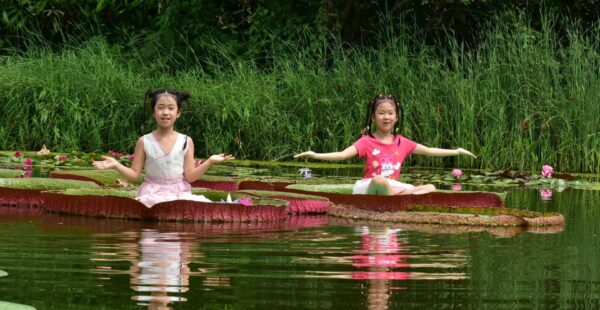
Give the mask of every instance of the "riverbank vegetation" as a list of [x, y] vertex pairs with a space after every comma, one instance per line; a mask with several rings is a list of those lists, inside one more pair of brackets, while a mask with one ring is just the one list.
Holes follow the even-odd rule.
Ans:
[[[260, 41], [241, 43], [210, 34], [197, 38], [183, 37], [187, 33], [171, 34], [173, 45], [149, 45], [146, 36], [142, 47], [132, 35], [129, 42], [92, 31], [84, 37], [76, 37], [73, 29], [55, 33], [63, 39], [38, 35], [31, 28], [21, 29], [21, 42], [3, 40], [4, 52], [0, 59], [0, 146], [6, 150], [24, 149], [37, 150], [44, 144], [56, 151], [105, 151], [109, 149], [131, 153], [137, 137], [155, 128], [150, 113], [143, 103], [143, 93], [150, 88], [168, 87], [190, 91], [192, 99], [177, 124], [177, 129], [194, 138], [199, 158], [217, 152], [229, 152], [242, 159], [285, 160], [301, 150], [330, 151], [343, 149], [359, 137], [367, 101], [378, 93], [393, 93], [401, 100], [404, 109], [402, 134], [425, 145], [448, 148], [463, 147], [477, 153], [478, 159], [411, 157], [407, 165], [473, 168], [535, 170], [546, 162], [563, 171], [600, 173], [600, 94], [600, 26], [592, 22], [573, 21], [550, 12], [535, 18], [525, 12], [498, 13], [478, 23], [478, 30], [467, 37], [449, 31], [427, 36], [414, 35], [422, 28], [418, 22], [383, 14], [369, 20], [380, 21], [378, 31], [356, 40], [340, 29], [300, 30], [277, 35], [278, 28], [261, 29], [265, 35]], [[238, 34], [258, 39], [247, 34], [253, 26], [239, 26]]]

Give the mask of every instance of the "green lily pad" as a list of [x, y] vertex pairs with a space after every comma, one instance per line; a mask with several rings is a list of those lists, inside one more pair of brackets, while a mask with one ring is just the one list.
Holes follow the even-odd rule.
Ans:
[[[76, 176], [86, 177], [94, 180], [105, 185], [113, 185], [117, 184], [117, 179], [125, 179], [115, 170], [104, 170], [88, 169], [83, 170], [64, 170], [54, 171], [53, 174], [75, 175]], [[141, 184], [141, 181], [132, 182], [130, 183], [137, 185]]]
[[3, 187], [15, 189], [49, 190], [60, 190], [72, 188], [99, 188], [99, 186], [92, 182], [81, 181], [71, 180], [55, 179], [45, 178], [0, 178], [0, 187]]
[[301, 194], [295, 193], [285, 192], [273, 191], [251, 190], [244, 190], [239, 193], [248, 193], [248, 194], [264, 198], [271, 197], [285, 197], [301, 199], [322, 200], [329, 200], [325, 197], [321, 197], [321, 196]]
[[9, 276], [8, 275], [8, 273], [6, 271], [0, 270], [0, 278], [3, 277]]
[[22, 175], [24, 172], [25, 171], [13, 169], [0, 169], [0, 178], [13, 178]]
[[111, 196], [131, 198], [135, 198], [137, 191], [129, 189], [104, 189], [106, 188], [92, 189], [87, 188], [83, 189], [68, 189], [60, 193], [67, 195], [78, 196], [88, 195], [99, 196]]
[[229, 194], [232, 200], [235, 200], [246, 197], [251, 199], [254, 205], [266, 205], [285, 206], [288, 204], [286, 201], [277, 199], [272, 199], [260, 197], [252, 197], [252, 195], [248, 193], [240, 192], [232, 192], [218, 191], [200, 188], [192, 188], [192, 194], [197, 195], [203, 195], [207, 198], [214, 202], [226, 201]]
[[0, 301], [0, 310], [33, 310], [37, 309], [31, 306], [9, 302], [4, 301]]
[[315, 192], [340, 193], [338, 194], [352, 194], [354, 184], [291, 184], [285, 188], [300, 190]]
[[236, 180], [230, 177], [222, 176], [207, 175], [203, 175], [200, 179], [200, 181], [208, 181], [215, 182], [213, 181], [230, 182], [236, 182]]

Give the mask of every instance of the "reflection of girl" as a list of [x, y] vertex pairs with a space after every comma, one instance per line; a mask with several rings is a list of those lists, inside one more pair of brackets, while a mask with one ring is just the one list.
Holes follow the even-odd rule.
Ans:
[[396, 234], [397, 230], [395, 229], [386, 228], [382, 231], [371, 232], [368, 227], [361, 227], [361, 250], [358, 255], [353, 256], [355, 262], [352, 266], [359, 267], [379, 268], [384, 267], [385, 272], [371, 273], [368, 275], [373, 275], [379, 278], [391, 279], [395, 279], [395, 275], [401, 274], [403, 280], [411, 276], [407, 273], [401, 273], [387, 272], [389, 268], [410, 267], [410, 265], [402, 261], [410, 256], [408, 255], [399, 253], [400, 248]]
[[410, 273], [391, 271], [395, 268], [405, 268], [411, 265], [403, 261], [410, 256], [407, 254], [400, 254], [400, 248], [397, 237], [397, 230], [388, 228], [381, 230], [370, 231], [368, 227], [361, 227], [361, 248], [356, 255], [352, 256], [354, 261], [353, 266], [360, 268], [368, 267], [368, 271], [358, 271], [353, 273], [353, 279], [367, 279], [369, 285], [367, 293], [368, 309], [389, 309], [390, 289], [390, 280], [404, 280], [410, 278]]
[[186, 301], [185, 297], [169, 296], [168, 293], [183, 293], [188, 291], [190, 271], [188, 264], [190, 263], [190, 251], [188, 243], [181, 242], [180, 237], [178, 233], [163, 233], [152, 230], [143, 230], [140, 235], [139, 248], [139, 261], [135, 262], [133, 267], [134, 271], [131, 281], [133, 290], [141, 294], [131, 298], [138, 301], [140, 305], [148, 305], [148, 309], [169, 309], [168, 304], [173, 302], [182, 301]]

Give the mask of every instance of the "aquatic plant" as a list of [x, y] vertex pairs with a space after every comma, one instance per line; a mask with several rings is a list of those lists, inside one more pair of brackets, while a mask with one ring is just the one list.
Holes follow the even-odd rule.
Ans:
[[554, 171], [553, 167], [552, 167], [548, 165], [543, 165], [541, 172], [541, 176], [544, 178], [551, 178]]
[[134, 66], [118, 47], [97, 38], [68, 49], [32, 48], [21, 54], [3, 58], [0, 73], [0, 90], [4, 112], [0, 117], [0, 142], [5, 148], [38, 149], [43, 142], [62, 152], [70, 150], [131, 149], [138, 137], [152, 128], [153, 120], [139, 105], [140, 94], [151, 85], [167, 85], [192, 91], [192, 99], [178, 122], [178, 129], [196, 138], [198, 157], [222, 151], [234, 153], [238, 158], [281, 160], [302, 149], [337, 150], [346, 147], [356, 140], [360, 126], [357, 120], [364, 112], [365, 100], [380, 91], [395, 93], [401, 100], [407, 115], [401, 134], [425, 144], [445, 146], [464, 146], [480, 155], [478, 160], [416, 156], [408, 158], [405, 166], [537, 170], [544, 162], [551, 162], [563, 171], [600, 173], [600, 142], [595, 115], [600, 115], [600, 105], [596, 104], [600, 86], [600, 77], [597, 72], [600, 62], [600, 27], [583, 28], [575, 22], [561, 33], [556, 32], [552, 16], [536, 22], [537, 28], [524, 16], [515, 16], [507, 22], [493, 22], [482, 30], [480, 48], [470, 50], [450, 39], [444, 49], [435, 53], [427, 46], [402, 33], [392, 33], [378, 44], [376, 49], [357, 46], [350, 49], [334, 39], [327, 38], [320, 44], [305, 46], [297, 42], [281, 42], [272, 50], [264, 51], [269, 57], [269, 65], [263, 67], [255, 61], [241, 62], [216, 48], [214, 54], [200, 60], [211, 74], [199, 68], [180, 69], [166, 68], [156, 63]]
[[458, 169], [453, 169], [452, 171], [452, 175], [457, 179], [459, 179], [462, 175], [463, 174], [462, 170]]

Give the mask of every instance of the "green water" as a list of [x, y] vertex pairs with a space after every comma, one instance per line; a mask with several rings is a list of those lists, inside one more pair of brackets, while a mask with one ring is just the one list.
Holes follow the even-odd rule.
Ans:
[[514, 188], [509, 190], [507, 206], [540, 211], [558, 211], [565, 215], [567, 222], [562, 229], [535, 230], [392, 224], [354, 222], [323, 216], [290, 217], [287, 222], [254, 224], [231, 224], [148, 223], [40, 214], [34, 209], [4, 208], [0, 210], [0, 301], [29, 305], [39, 309], [395, 309], [413, 308], [434, 309], [516, 309], [599, 308], [600, 302], [600, 192], [581, 190], [554, 192], [550, 200], [541, 200], [538, 190]]

